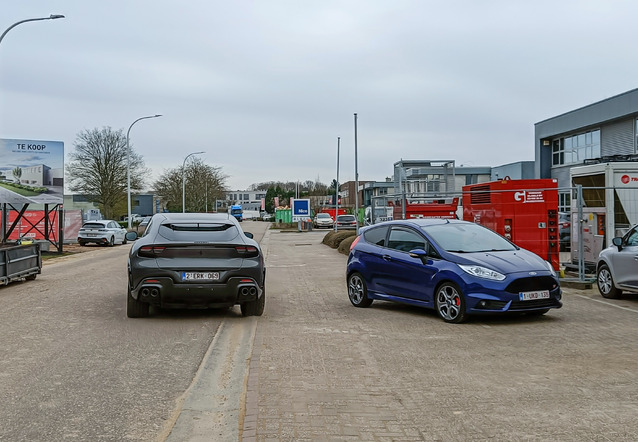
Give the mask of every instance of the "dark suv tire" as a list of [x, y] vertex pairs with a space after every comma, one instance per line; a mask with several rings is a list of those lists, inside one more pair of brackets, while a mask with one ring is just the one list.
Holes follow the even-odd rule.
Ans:
[[139, 301], [134, 298], [131, 293], [130, 284], [128, 288], [127, 299], [127, 317], [132, 318], [139, 318], [148, 317], [150, 312], [150, 304]]

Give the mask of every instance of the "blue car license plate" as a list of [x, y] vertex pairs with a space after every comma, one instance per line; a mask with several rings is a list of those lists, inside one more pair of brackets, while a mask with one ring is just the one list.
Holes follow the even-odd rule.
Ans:
[[541, 291], [520, 292], [519, 295], [519, 300], [522, 301], [535, 300], [542, 299], [546, 299], [550, 298], [550, 294], [548, 290], [543, 290]]

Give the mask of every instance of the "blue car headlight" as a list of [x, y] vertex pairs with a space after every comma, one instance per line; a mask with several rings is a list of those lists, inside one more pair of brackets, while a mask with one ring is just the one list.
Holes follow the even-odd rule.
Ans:
[[494, 270], [480, 266], [476, 265], [459, 265], [462, 270], [471, 275], [477, 277], [487, 279], [500, 281], [505, 280], [506, 276]]

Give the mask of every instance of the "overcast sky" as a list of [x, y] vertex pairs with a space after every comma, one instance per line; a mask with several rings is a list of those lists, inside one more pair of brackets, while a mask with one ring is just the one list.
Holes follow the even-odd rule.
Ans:
[[137, 122], [130, 131], [131, 144], [154, 172], [149, 184], [165, 169], [179, 167], [189, 152], [206, 151], [201, 157], [208, 164], [221, 167], [234, 191], [262, 181], [319, 180], [328, 185], [336, 176], [337, 137], [341, 137], [340, 182], [354, 179], [354, 113], [358, 114], [358, 167], [360, 180], [383, 180], [392, 174], [393, 163], [402, 159], [455, 160], [457, 165], [490, 166], [534, 159], [534, 123], [638, 87], [635, 28], [638, 2], [632, 1], [402, 0], [310, 1], [298, 0], [222, 1], [112, 0], [100, 2], [81, 0], [0, 1], [0, 32], [22, 19], [62, 14], [67, 18], [20, 24], [7, 33], [0, 46], [0, 138], [63, 141], [68, 158], [80, 131], [107, 126], [125, 131], [136, 118], [161, 113], [163, 117]]

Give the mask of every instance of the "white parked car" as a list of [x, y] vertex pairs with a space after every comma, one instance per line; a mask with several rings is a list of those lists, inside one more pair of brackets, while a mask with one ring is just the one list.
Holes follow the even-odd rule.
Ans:
[[82, 247], [88, 243], [94, 243], [104, 245], [112, 246], [115, 244], [126, 244], [126, 240], [125, 235], [127, 231], [124, 227], [123, 229], [115, 220], [93, 220], [83, 224], [79, 231], [77, 241]]
[[[134, 223], [138, 222], [137, 223], [141, 222], [143, 218], [141, 215], [137, 214], [132, 214], [131, 217], [131, 222]], [[124, 217], [124, 221], [128, 222], [128, 216], [126, 217]]]

